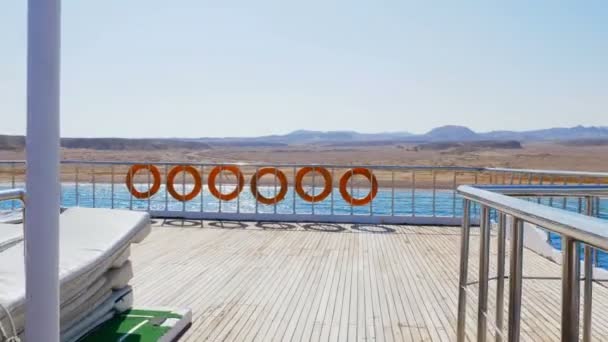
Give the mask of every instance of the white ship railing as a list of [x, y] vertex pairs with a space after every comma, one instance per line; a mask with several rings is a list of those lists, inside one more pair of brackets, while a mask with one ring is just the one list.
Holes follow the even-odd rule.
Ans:
[[[103, 162], [63, 161], [61, 165], [62, 175], [62, 202], [64, 206], [106, 207], [149, 211], [152, 216], [174, 218], [276, 221], [297, 221], [405, 224], [433, 224], [458, 225], [461, 221], [461, 201], [456, 189], [459, 185], [468, 184], [477, 185], [490, 184], [507, 185], [608, 184], [608, 173], [459, 167], [362, 165], [328, 164], [225, 163], [169, 162]], [[377, 177], [379, 192], [367, 205], [357, 206], [343, 199], [339, 190], [339, 179], [356, 167], [367, 168]], [[304, 202], [295, 191], [296, 174], [302, 167], [322, 167], [328, 170], [332, 175], [331, 193], [324, 201], [313, 203]], [[286, 175], [288, 191], [284, 199], [268, 205], [261, 204], [251, 193], [249, 184], [254, 173], [265, 167], [274, 167]], [[209, 172], [216, 166], [238, 166], [245, 176], [244, 191], [231, 201], [219, 200], [211, 194], [207, 185]], [[186, 164], [195, 168], [202, 182], [202, 191], [192, 200], [183, 202], [173, 198], [167, 189], [167, 177], [172, 169]], [[137, 199], [126, 189], [125, 180], [131, 166], [136, 164], [153, 165], [159, 170], [161, 181], [160, 190], [154, 195], [144, 199]], [[0, 188], [15, 188], [24, 187], [25, 162], [21, 161], [2, 161], [0, 165]], [[581, 212], [583, 208], [583, 197], [569, 201], [566, 197], [553, 196], [547, 199], [547, 204]], [[132, 175], [134, 186], [141, 191], [148, 190], [154, 181], [150, 173], [144, 170]], [[311, 172], [306, 180], [305, 189], [310, 194], [318, 194], [323, 187], [323, 177]], [[182, 171], [175, 179], [176, 191], [182, 194], [191, 190], [194, 183], [191, 176]], [[365, 179], [349, 182], [348, 190], [355, 197], [365, 196], [370, 190], [369, 182]], [[260, 178], [262, 190], [272, 196], [280, 191], [280, 183], [270, 175]], [[235, 179], [228, 177], [222, 172], [215, 183], [222, 192], [229, 192], [236, 187]], [[608, 215], [608, 208], [599, 204], [598, 196], [594, 216]], [[14, 209], [17, 203], [12, 203], [10, 209]], [[473, 212], [478, 212], [475, 205]]]
[[[480, 188], [463, 185], [458, 188], [458, 192], [463, 198], [463, 214], [460, 268], [457, 336], [458, 341], [465, 341], [466, 304], [468, 288], [468, 267], [471, 218], [471, 206], [474, 202], [481, 207], [480, 226], [480, 246], [478, 288], [477, 341], [486, 341], [488, 326], [488, 297], [490, 249], [491, 211], [495, 211], [498, 217], [497, 232], [496, 319], [494, 327], [497, 341], [502, 341], [505, 336], [503, 329], [504, 307], [505, 251], [506, 227], [509, 220], [511, 225], [508, 324], [507, 341], [519, 341], [521, 312], [524, 223], [529, 223], [560, 235], [562, 239], [562, 264], [561, 337], [562, 341], [579, 341], [580, 257], [579, 244], [584, 246], [584, 272], [583, 341], [591, 341], [591, 323], [593, 264], [593, 248], [608, 252], [608, 222], [591, 216], [594, 211], [595, 197], [608, 195], [608, 186], [585, 186], [511, 187], [499, 186]], [[585, 200], [585, 209], [587, 216], [516, 198], [510, 196], [583, 196]]]

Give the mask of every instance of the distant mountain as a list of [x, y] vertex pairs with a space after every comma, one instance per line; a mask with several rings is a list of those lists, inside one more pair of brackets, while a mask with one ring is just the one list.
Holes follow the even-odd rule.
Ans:
[[311, 144], [330, 144], [370, 142], [402, 140], [415, 136], [407, 132], [366, 133], [361, 133], [353, 131], [324, 131], [298, 130], [284, 135], [275, 135], [255, 137], [246, 137], [240, 138], [236, 137], [218, 138], [210, 138], [188, 139], [206, 143], [213, 145], [257, 145], [261, 143], [267, 144], [286, 145]]
[[481, 136], [486, 139], [505, 139], [530, 140], [567, 140], [590, 139], [601, 139], [608, 138], [608, 127], [598, 126], [591, 126], [587, 127], [578, 125], [570, 128], [553, 128], [518, 132], [516, 131], [494, 131], [486, 133], [482, 133]]
[[[274, 135], [254, 137], [198, 138], [161, 138], [139, 139], [113, 138], [62, 138], [62, 146], [66, 148], [76, 148], [106, 150], [140, 150], [163, 149], [203, 149], [226, 146], [275, 147], [312, 144], [336, 146], [379, 146], [403, 143], [456, 142], [479, 141], [537, 141], [552, 140], [564, 142], [571, 141], [586, 141], [580, 144], [570, 143], [568, 145], [591, 145], [600, 140], [608, 140], [608, 126], [579, 126], [568, 128], [554, 128], [526, 131], [494, 131], [478, 133], [464, 126], [449, 125], [435, 128], [424, 134], [417, 135], [406, 132], [362, 133], [351, 131], [323, 131], [299, 130], [283, 135]], [[0, 135], [0, 149], [10, 150], [23, 149], [25, 142], [24, 136]]]
[[427, 140], [440, 141], [463, 141], [476, 140], [480, 139], [479, 135], [470, 129], [463, 126], [448, 125], [446, 126], [442, 126], [434, 129], [423, 135]]

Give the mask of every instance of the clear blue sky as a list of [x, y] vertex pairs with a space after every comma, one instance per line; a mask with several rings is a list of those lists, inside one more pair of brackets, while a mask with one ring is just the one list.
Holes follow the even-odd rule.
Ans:
[[[443, 124], [462, 124], [478, 131], [584, 125], [608, 125], [608, 1], [364, 1], [309, 0], [305, 1], [109, 0], [85, 1], [63, 0], [62, 136], [185, 136], [248, 136], [288, 132], [295, 129], [422, 132]], [[0, 133], [21, 134], [25, 131], [26, 0], [1, 0], [0, 13]]]

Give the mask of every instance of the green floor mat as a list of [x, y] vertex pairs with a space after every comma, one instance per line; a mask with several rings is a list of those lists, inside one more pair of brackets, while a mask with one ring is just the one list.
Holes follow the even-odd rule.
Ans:
[[79, 342], [159, 342], [170, 342], [175, 340], [175, 338], [181, 335], [191, 322], [191, 310], [175, 310], [160, 308], [136, 308], [117, 315], [102, 324], [80, 339]]

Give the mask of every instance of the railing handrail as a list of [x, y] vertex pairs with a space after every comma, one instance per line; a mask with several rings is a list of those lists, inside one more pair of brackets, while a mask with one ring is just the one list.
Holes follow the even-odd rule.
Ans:
[[517, 173], [522, 173], [540, 175], [568, 176], [607, 177], [608, 177], [608, 172], [577, 171], [561, 170], [554, 170], [532, 169], [523, 169], [501, 168], [482, 168], [486, 171]]
[[543, 197], [547, 196], [560, 197], [569, 197], [608, 196], [608, 185], [475, 185], [475, 188], [500, 193], [506, 195], [522, 197]]
[[[479, 167], [453, 166], [435, 166], [413, 165], [388, 165], [366, 164], [334, 164], [312, 163], [273, 163], [257, 162], [253, 163], [247, 162], [195, 162], [185, 161], [181, 162], [149, 161], [95, 161], [73, 160], [62, 160], [61, 164], [80, 164], [103, 165], [120, 165], [143, 164], [155, 164], [178, 165], [188, 164], [191, 165], [229, 165], [259, 167], [271, 165], [281, 167], [320, 166], [339, 168], [349, 168], [355, 165], [367, 166], [379, 169], [390, 169], [431, 170], [446, 170], [488, 172], [520, 173], [527, 174], [555, 176], [588, 177], [604, 177], [608, 178], [608, 172], [579, 171], [563, 170], [529, 169], [503, 168]], [[2, 160], [0, 164], [8, 164], [25, 163], [25, 160]]]
[[[597, 193], [605, 193], [605, 187], [597, 186], [548, 186], [546, 190], [537, 186], [500, 186], [478, 187], [463, 185], [457, 188], [457, 192], [463, 197], [463, 212], [460, 265], [457, 336], [457, 341], [464, 342], [466, 338], [465, 328], [470, 229], [470, 212], [472, 203], [478, 204], [480, 208], [479, 259], [477, 325], [477, 341], [483, 342], [487, 341], [490, 247], [491, 239], [491, 209], [497, 212], [497, 223], [496, 324], [497, 341], [503, 341], [505, 333], [503, 329], [506, 234], [507, 217], [511, 217], [509, 284], [508, 333], [506, 340], [516, 342], [520, 339], [523, 268], [524, 223], [530, 223], [562, 236], [561, 341], [579, 341], [580, 281], [580, 244], [584, 245], [584, 273], [583, 342], [591, 342], [593, 271], [593, 248], [608, 251], [608, 221], [592, 217]], [[522, 194], [526, 196], [535, 196], [539, 193], [580, 194], [586, 187], [596, 193], [585, 194], [587, 216], [505, 195]], [[516, 190], [509, 191], [510, 187]]]
[[608, 222], [605, 220], [576, 213], [512, 197], [506, 195], [467, 185], [460, 185], [457, 190], [462, 197], [521, 219], [525, 221], [542, 227], [548, 230], [559, 234], [593, 246], [603, 250], [608, 251]]
[[6, 190], [0, 190], [0, 201], [13, 200], [19, 200], [24, 201], [26, 192], [22, 189], [8, 189]]
[[[310, 163], [285, 163], [257, 162], [253, 163], [249, 162], [201, 162], [183, 161], [179, 162], [171, 161], [94, 161], [72, 160], [62, 160], [61, 164], [107, 165], [122, 165], [145, 164], [180, 165], [224, 166], [232, 165], [237, 166], [264, 167], [269, 166], [290, 168], [291, 167], [322, 166], [328, 168], [351, 168], [354, 166], [362, 166], [371, 167], [375, 169], [400, 170], [433, 170], [481, 172], [485, 168], [477, 167], [451, 166], [434, 166], [412, 165], [385, 165], [358, 163], [344, 164]], [[25, 160], [2, 160], [0, 164], [24, 164]]]

